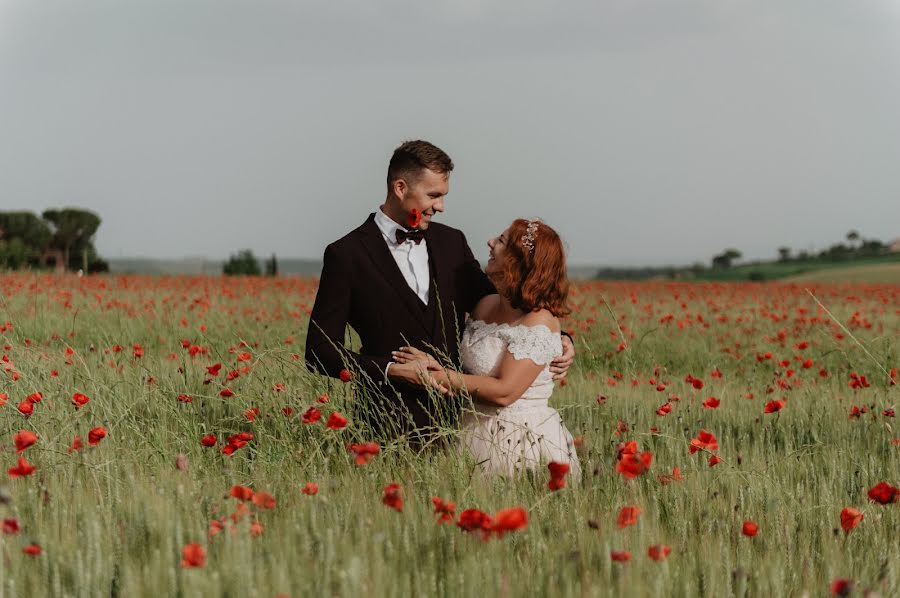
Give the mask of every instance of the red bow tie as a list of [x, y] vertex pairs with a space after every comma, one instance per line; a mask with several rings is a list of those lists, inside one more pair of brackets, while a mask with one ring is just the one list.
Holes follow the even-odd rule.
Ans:
[[424, 238], [425, 231], [416, 229], [411, 231], [405, 231], [401, 229], [396, 229], [396, 243], [401, 244], [408, 239], [418, 245]]

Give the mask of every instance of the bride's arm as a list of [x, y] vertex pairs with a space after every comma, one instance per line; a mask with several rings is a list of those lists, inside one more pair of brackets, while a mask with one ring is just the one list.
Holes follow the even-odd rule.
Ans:
[[505, 407], [519, 399], [531, 385], [545, 367], [536, 363], [529, 358], [517, 359], [507, 351], [502, 360], [496, 377], [466, 374], [444, 369], [431, 372], [436, 382], [450, 388], [451, 391], [466, 391], [476, 400]]

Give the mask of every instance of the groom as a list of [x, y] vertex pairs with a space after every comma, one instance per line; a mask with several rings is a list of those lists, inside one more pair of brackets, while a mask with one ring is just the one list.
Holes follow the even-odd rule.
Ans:
[[[336, 378], [345, 369], [366, 389], [357, 396], [356, 419], [367, 422], [381, 438], [394, 438], [408, 433], [415, 440], [443, 425], [453, 425], [457, 409], [449, 398], [400, 382], [410, 378], [416, 365], [392, 363], [391, 352], [406, 344], [459, 364], [458, 336], [464, 328], [465, 318], [482, 297], [496, 292], [473, 255], [462, 232], [432, 221], [435, 214], [443, 211], [453, 164], [447, 153], [426, 141], [408, 141], [395, 150], [388, 166], [386, 201], [363, 224], [326, 248], [319, 286], [308, 329], [305, 357], [309, 369]], [[564, 377], [575, 356], [570, 339], [563, 340], [564, 355], [550, 366], [557, 377]], [[346, 327], [349, 323], [363, 342], [357, 353], [344, 346]]]

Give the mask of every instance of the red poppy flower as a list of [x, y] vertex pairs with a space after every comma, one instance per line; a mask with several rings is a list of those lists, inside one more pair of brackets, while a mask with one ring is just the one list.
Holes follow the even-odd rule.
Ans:
[[656, 410], [656, 414], [662, 416], [669, 414], [672, 410], [672, 405], [671, 401], [668, 401], [665, 403]]
[[139, 344], [135, 343], [133, 346], [133, 356], [136, 358], [140, 358], [144, 356], [144, 351], [143, 347]]
[[82, 449], [83, 445], [82, 440], [80, 436], [76, 435], [73, 439], [72, 445], [68, 448], [68, 454]]
[[898, 380], [900, 380], [900, 377], [898, 377], [898, 368], [895, 367], [890, 370], [889, 375], [889, 385], [894, 386], [898, 384]]
[[557, 491], [565, 486], [565, 477], [570, 469], [570, 465], [566, 463], [549, 462], [548, 466], [550, 474], [550, 479], [548, 482], [548, 488], [552, 491]]
[[465, 531], [470, 531], [481, 530], [488, 531], [492, 523], [491, 517], [487, 514], [475, 508], [464, 510], [460, 515], [456, 525]]
[[682, 481], [682, 476], [681, 471], [678, 467], [674, 467], [671, 475], [662, 475], [658, 476], [658, 480], [659, 480], [661, 484], [666, 485], [674, 481]]
[[95, 446], [99, 444], [101, 440], [105, 437], [107, 433], [107, 429], [102, 426], [98, 426], [91, 429], [88, 434], [88, 444], [91, 446]]
[[385, 505], [398, 511], [402, 513], [403, 507], [402, 489], [399, 483], [392, 483], [384, 487], [382, 501]]
[[352, 374], [346, 369], [342, 369], [339, 374], [339, 377], [342, 382], [346, 383], [350, 382], [352, 378]]
[[863, 513], [856, 509], [851, 507], [845, 507], [840, 514], [840, 520], [842, 529], [846, 532], [848, 532], [853, 529], [862, 521], [864, 517]]
[[317, 403], [324, 404], [328, 403], [330, 399], [327, 393], [323, 393], [316, 399]]
[[6, 535], [17, 535], [21, 529], [18, 522], [16, 518], [5, 518], [2, 523], [2, 533]]
[[714, 466], [721, 462], [721, 458], [717, 455], [711, 455], [708, 462], [710, 467]]
[[302, 419], [303, 423], [307, 424], [311, 424], [315, 423], [319, 421], [321, 417], [321, 412], [318, 408], [314, 407], [310, 407], [302, 414]]
[[671, 548], [667, 545], [657, 544], [658, 545], [653, 545], [648, 548], [648, 556], [652, 559], [656, 561], [660, 561], [664, 560], [668, 557], [671, 552]]
[[420, 211], [414, 207], [407, 215], [407, 228], [412, 229], [416, 229], [420, 225], [422, 216]]
[[35, 543], [31, 543], [23, 547], [22, 551], [26, 554], [32, 556], [37, 556], [41, 554], [42, 550], [41, 546]]
[[18, 453], [20, 453], [37, 442], [38, 438], [34, 432], [29, 430], [20, 430], [14, 437], [14, 442]]
[[25, 400], [20, 403], [17, 407], [18, 411], [24, 415], [27, 418], [31, 416], [34, 410], [33, 404], [29, 401]]
[[84, 406], [90, 400], [89, 397], [81, 393], [73, 393], [72, 401], [73, 405], [78, 409]]
[[257, 520], [253, 520], [250, 525], [250, 535], [253, 537], [258, 537], [264, 534], [264, 527], [262, 523]]
[[611, 559], [616, 562], [629, 562], [631, 559], [631, 553], [628, 551], [611, 551]]
[[642, 511], [641, 507], [637, 506], [626, 506], [621, 508], [617, 518], [617, 525], [621, 528], [627, 527], [636, 524], [638, 518]]
[[222, 363], [218, 363], [206, 367], [208, 374], [214, 377], [218, 376], [222, 367]]
[[649, 471], [652, 461], [654, 455], [650, 452], [643, 452], [638, 455], [633, 453], [623, 454], [616, 465], [616, 471], [623, 475], [626, 479], [632, 479]]
[[378, 443], [374, 442], [366, 442], [368, 443], [356, 444], [351, 444], [349, 449], [355, 456], [355, 461], [357, 465], [365, 465], [376, 455], [380, 452], [380, 447]]
[[206, 562], [206, 554], [204, 549], [199, 543], [191, 543], [184, 546], [182, 552], [181, 568], [197, 568], [205, 566]]
[[528, 521], [528, 515], [526, 510], [520, 506], [501, 510], [496, 513], [490, 530], [502, 536], [505, 532], [517, 531], [527, 527]]
[[455, 503], [451, 501], [444, 502], [441, 498], [434, 496], [436, 497], [432, 497], [432, 502], [435, 508], [434, 514], [439, 515], [436, 523], [453, 522], [455, 515]]
[[229, 388], [226, 387], [220, 391], [219, 396], [223, 398], [228, 398], [233, 397], [235, 393]]
[[238, 434], [228, 437], [226, 446], [222, 450], [223, 453], [227, 455], [232, 455], [237, 450], [245, 446], [249, 440], [253, 439], [253, 433], [242, 432]]
[[216, 536], [219, 532], [223, 530], [225, 525], [226, 520], [221, 520], [212, 519], [210, 523], [208, 530], [208, 537], [212, 538], [212, 537]]
[[304, 495], [312, 496], [317, 494], [319, 489], [317, 484], [312, 482], [307, 482], [304, 486], [301, 491]]
[[711, 433], [705, 430], [701, 430], [698, 434], [696, 438], [691, 439], [689, 450], [689, 454], [693, 454], [700, 450], [714, 451], [718, 450], [717, 438]]
[[209, 434], [202, 437], [200, 442], [202, 446], [207, 447], [213, 447], [217, 443], [217, 439], [215, 434]]
[[241, 485], [233, 485], [229, 492], [229, 496], [236, 498], [241, 501], [247, 501], [252, 499], [254, 494], [251, 488]]
[[326, 427], [332, 430], [340, 430], [346, 427], [348, 422], [346, 418], [338, 412], [332, 412], [327, 420]]
[[252, 501], [256, 506], [262, 509], [275, 509], [276, 503], [274, 496], [267, 492], [263, 491], [259, 491], [253, 494]]
[[244, 415], [246, 419], [253, 423], [260, 413], [259, 409], [255, 406], [254, 408], [248, 409], [244, 411]]
[[787, 400], [781, 399], [779, 400], [773, 400], [767, 403], [764, 408], [764, 413], [768, 414], [780, 411], [786, 404]]
[[36, 468], [36, 467], [32, 465], [23, 457], [19, 455], [17, 466], [8, 469], [8, 473], [9, 477], [14, 479], [20, 477], [32, 475]]
[[718, 408], [720, 404], [720, 400], [715, 397], [710, 397], [703, 403], [703, 407], [709, 409], [714, 409]]
[[888, 504], [900, 501], [900, 489], [882, 481], [868, 491], [868, 496], [871, 501], [881, 504]]
[[748, 537], [755, 537], [758, 533], [758, 525], [751, 521], [745, 521], [742, 526], [742, 534]]
[[192, 403], [193, 399], [190, 395], [182, 393], [177, 396], [177, 400], [180, 402], [187, 403]]
[[852, 580], [838, 578], [833, 581], [830, 590], [832, 595], [846, 597], [852, 592], [854, 585]]

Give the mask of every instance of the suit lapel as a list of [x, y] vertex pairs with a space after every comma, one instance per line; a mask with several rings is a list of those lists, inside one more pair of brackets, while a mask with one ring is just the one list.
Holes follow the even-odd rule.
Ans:
[[409, 287], [390, 252], [381, 232], [375, 223], [373, 213], [362, 227], [363, 235], [362, 241], [367, 253], [389, 284], [404, 303], [412, 317], [424, 328], [426, 332], [430, 332], [428, 324], [425, 319], [421, 301]]

